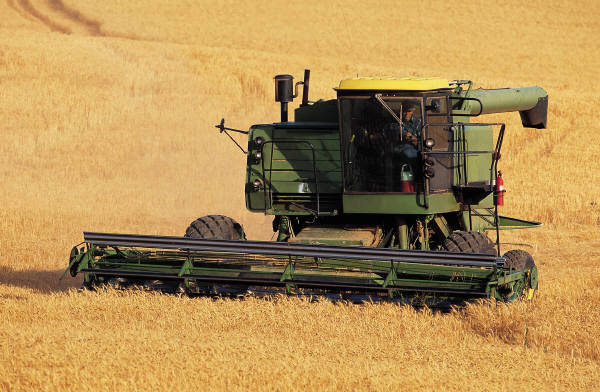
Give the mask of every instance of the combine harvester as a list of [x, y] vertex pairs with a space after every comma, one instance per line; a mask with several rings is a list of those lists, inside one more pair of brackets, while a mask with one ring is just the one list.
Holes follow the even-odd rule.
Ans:
[[[335, 100], [308, 102], [309, 70], [295, 87], [292, 75], [275, 76], [275, 98], [281, 105], [281, 123], [253, 125], [248, 132], [225, 127], [223, 119], [217, 127], [235, 142], [229, 131], [248, 134], [247, 151], [236, 143], [247, 156], [245, 195], [248, 210], [274, 216], [273, 230], [278, 233], [277, 241], [248, 241], [240, 224], [227, 216], [209, 215], [193, 221], [183, 237], [97, 233], [85, 232], [83, 243], [73, 248], [67, 270], [73, 277], [82, 272], [85, 288], [108, 283], [122, 288], [132, 285], [191, 294], [230, 295], [282, 292], [298, 295], [332, 295], [347, 299], [391, 299], [413, 304], [446, 305], [481, 298], [494, 298], [501, 301], [532, 298], [538, 286], [538, 273], [532, 257], [524, 250], [510, 250], [501, 256], [499, 230], [536, 227], [541, 224], [497, 215], [504, 200], [502, 176], [497, 167], [506, 124], [471, 122], [471, 118], [484, 114], [519, 111], [524, 128], [546, 128], [548, 97], [543, 88], [472, 89], [472, 81], [435, 78], [356, 78], [340, 81]], [[295, 121], [288, 122], [288, 104], [298, 95], [298, 86], [303, 85], [302, 103], [295, 111]], [[499, 135], [494, 143], [494, 127]], [[493, 242], [485, 233], [492, 232]]]

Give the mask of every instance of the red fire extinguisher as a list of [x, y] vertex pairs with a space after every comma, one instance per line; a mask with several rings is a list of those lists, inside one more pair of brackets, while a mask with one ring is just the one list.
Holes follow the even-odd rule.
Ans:
[[499, 206], [503, 206], [504, 204], [504, 194], [506, 191], [504, 188], [504, 184], [501, 171], [498, 171], [498, 174], [496, 180], [496, 190], [495, 195], [496, 205]]
[[414, 192], [414, 175], [409, 164], [404, 164], [401, 168], [401, 182], [400, 180], [401, 188], [401, 192], [405, 193]]

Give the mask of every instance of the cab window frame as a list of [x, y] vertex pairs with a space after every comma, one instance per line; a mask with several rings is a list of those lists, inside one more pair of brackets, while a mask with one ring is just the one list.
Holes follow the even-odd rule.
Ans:
[[[415, 192], [387, 191], [349, 190], [347, 179], [347, 167], [349, 160], [347, 152], [349, 144], [348, 140], [350, 135], [345, 135], [344, 129], [348, 126], [343, 115], [342, 107], [344, 100], [369, 99], [374, 98], [374, 94], [381, 94], [381, 98], [385, 101], [406, 100], [417, 101], [420, 110], [421, 120], [421, 131], [417, 142], [418, 142], [416, 149], [418, 154], [420, 152], [423, 144], [424, 137], [423, 130], [426, 119], [425, 110], [425, 103], [426, 95], [421, 92], [412, 93], [407, 91], [397, 92], [371, 90], [367, 93], [354, 91], [353, 93], [342, 93], [338, 90], [338, 114], [339, 118], [340, 152], [343, 164], [342, 171], [343, 194], [395, 194], [402, 195], [419, 193], [415, 188]], [[415, 172], [415, 181], [421, 181], [420, 171], [416, 167]], [[401, 121], [404, 113], [400, 113]], [[387, 112], [385, 108], [381, 106], [381, 109]], [[350, 134], [353, 132], [350, 127]]]

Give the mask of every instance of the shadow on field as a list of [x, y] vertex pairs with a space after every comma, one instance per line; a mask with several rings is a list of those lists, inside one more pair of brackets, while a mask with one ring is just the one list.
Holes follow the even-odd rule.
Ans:
[[16, 270], [6, 266], [0, 266], [0, 284], [33, 289], [42, 293], [64, 292], [74, 288], [79, 288], [81, 285], [81, 278], [72, 278], [69, 274], [61, 281], [58, 280], [64, 270]]

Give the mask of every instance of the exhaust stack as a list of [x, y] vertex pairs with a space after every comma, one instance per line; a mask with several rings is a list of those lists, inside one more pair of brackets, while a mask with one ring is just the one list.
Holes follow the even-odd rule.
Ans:
[[298, 96], [298, 86], [303, 84], [303, 97], [301, 106], [305, 106], [308, 105], [308, 94], [309, 86], [310, 70], [306, 69], [304, 73], [304, 80], [300, 81], [295, 84], [295, 92], [294, 89], [294, 76], [287, 74], [276, 75], [274, 78], [275, 80], [275, 101], [281, 103], [281, 122], [288, 122], [288, 103]]
[[281, 122], [288, 122], [288, 103], [293, 101], [293, 97], [294, 98], [292, 89], [294, 77], [291, 75], [284, 74], [275, 76], [275, 101], [281, 103]]

